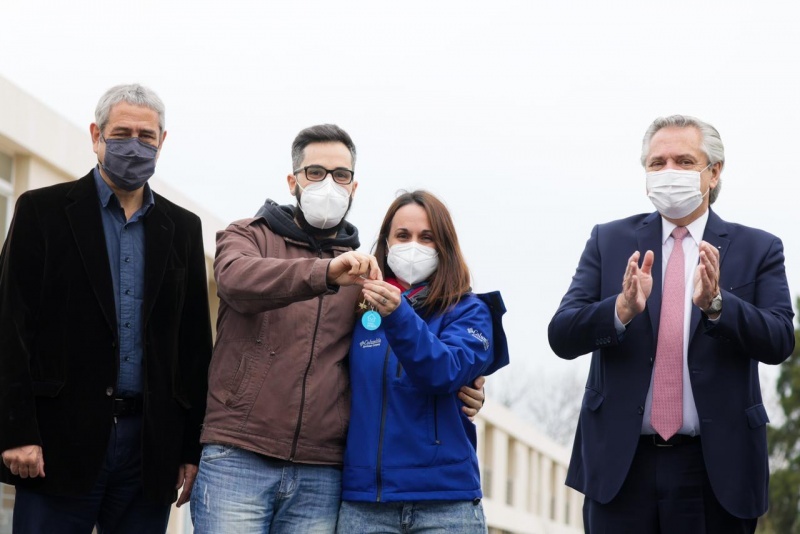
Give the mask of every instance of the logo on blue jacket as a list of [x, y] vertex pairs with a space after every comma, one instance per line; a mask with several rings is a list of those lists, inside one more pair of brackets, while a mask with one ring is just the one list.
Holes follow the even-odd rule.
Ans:
[[489, 342], [485, 335], [476, 329], [471, 327], [467, 329], [468, 333], [483, 344], [485, 350], [489, 350]]
[[364, 340], [359, 343], [360, 348], [364, 349], [371, 348], [376, 348], [381, 346], [381, 338], [370, 339]]

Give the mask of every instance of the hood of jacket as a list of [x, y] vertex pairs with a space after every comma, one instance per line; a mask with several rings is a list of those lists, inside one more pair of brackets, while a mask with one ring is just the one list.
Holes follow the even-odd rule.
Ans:
[[358, 249], [360, 245], [357, 227], [346, 221], [335, 237], [331, 238], [320, 238], [309, 234], [298, 225], [294, 218], [296, 207], [291, 205], [281, 205], [268, 198], [256, 214], [256, 217], [261, 218], [266, 222], [270, 229], [282, 237], [290, 239], [298, 243], [302, 243], [314, 249], [329, 250], [334, 247], [344, 247]]

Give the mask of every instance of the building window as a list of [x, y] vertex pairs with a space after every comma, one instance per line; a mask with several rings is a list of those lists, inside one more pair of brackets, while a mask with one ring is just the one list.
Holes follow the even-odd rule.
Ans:
[[13, 196], [12, 169], [13, 159], [8, 155], [0, 152], [0, 244], [4, 242], [9, 226], [13, 209]]

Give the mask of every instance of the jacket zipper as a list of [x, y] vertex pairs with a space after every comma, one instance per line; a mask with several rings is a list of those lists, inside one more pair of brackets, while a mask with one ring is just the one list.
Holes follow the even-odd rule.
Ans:
[[[321, 295], [318, 299], [318, 310], [312, 340], [311, 348], [307, 365], [305, 370], [302, 384], [300, 410], [299, 412], [291, 450], [288, 460], [293, 462], [296, 453], [304, 412], [307, 382], [308, 376], [313, 359], [317, 336], [321, 315], [321, 311], [323, 300]], [[318, 251], [318, 255], [322, 257], [321, 251]]]
[[382, 452], [384, 437], [386, 419], [388, 408], [387, 381], [387, 373], [391, 348], [387, 345], [383, 367], [382, 378], [382, 403], [378, 450], [377, 454], [376, 473], [377, 497], [375, 502], [381, 502], [382, 492], [382, 480], [381, 476], [382, 456]]
[[432, 396], [433, 404], [434, 428], [434, 441], [435, 445], [440, 445], [440, 442], [438, 438], [438, 407], [437, 396]]

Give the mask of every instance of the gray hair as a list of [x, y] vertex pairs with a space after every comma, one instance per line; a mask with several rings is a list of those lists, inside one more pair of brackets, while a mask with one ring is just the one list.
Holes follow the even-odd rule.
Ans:
[[356, 157], [356, 148], [349, 134], [335, 124], [324, 124], [309, 127], [299, 132], [292, 144], [291, 154], [292, 158], [293, 171], [300, 168], [304, 159], [304, 150], [311, 143], [339, 142], [345, 145], [348, 149], [351, 155], [353, 168], [355, 167]]
[[[642, 166], [646, 166], [646, 158], [649, 152], [651, 141], [656, 132], [665, 127], [677, 127], [681, 128], [694, 127], [698, 129], [701, 135], [701, 147], [707, 158], [710, 165], [717, 163], [724, 165], [724, 147], [719, 133], [713, 126], [694, 117], [682, 115], [674, 115], [667, 117], [660, 117], [653, 121], [645, 133], [642, 144], [641, 161]], [[709, 194], [709, 203], [713, 204], [716, 200], [721, 189], [721, 177], [720, 175], [717, 185]]]
[[118, 103], [123, 102], [136, 106], [146, 107], [155, 111], [158, 115], [160, 134], [164, 132], [165, 118], [165, 107], [162, 101], [155, 92], [150, 89], [139, 84], [125, 84], [112, 87], [100, 98], [95, 111], [95, 122], [102, 133], [108, 122], [111, 109]]

